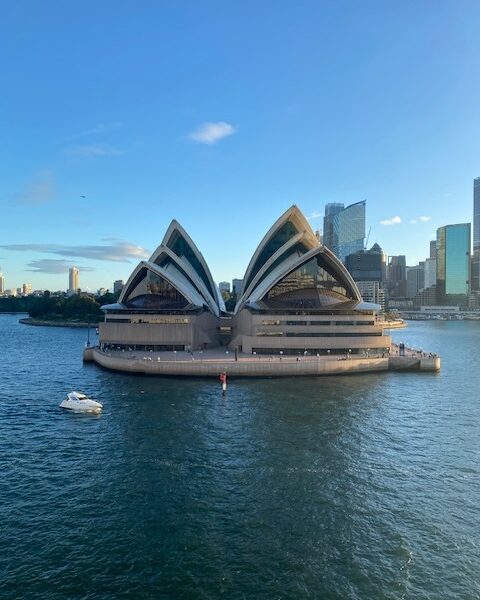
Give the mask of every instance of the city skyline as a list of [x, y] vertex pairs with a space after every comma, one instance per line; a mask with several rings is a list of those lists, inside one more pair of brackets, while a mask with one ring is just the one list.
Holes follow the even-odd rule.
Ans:
[[[71, 292], [72, 268], [76, 271], [77, 280], [83, 269], [75, 265], [71, 265], [66, 261], [62, 261], [65, 265], [65, 273], [64, 278], [68, 284], [65, 286], [61, 284], [57, 287], [37, 286], [33, 285], [33, 290], [43, 290], [47, 289], [51, 291], [62, 291]], [[459, 223], [448, 223], [437, 228], [433, 234], [434, 240], [429, 240], [425, 242], [425, 255], [419, 258], [417, 263], [411, 262], [407, 259], [406, 265], [413, 269], [419, 263], [431, 258], [431, 245], [435, 243], [438, 229], [444, 227], [450, 227]], [[98, 285], [94, 285], [78, 286], [83, 291], [87, 291], [95, 294], [99, 289], [105, 289], [110, 291], [114, 291], [114, 285], [117, 280], [112, 280], [111, 285], [104, 281]], [[479, 195], [478, 191], [480, 178], [473, 179], [474, 193], [472, 205], [472, 209], [474, 216], [478, 210], [478, 201]], [[5, 289], [19, 290], [25, 284], [22, 279], [21, 285], [17, 282], [13, 285], [5, 285], [6, 279], [4, 274], [0, 272], [0, 277], [2, 277], [2, 283]], [[214, 276], [215, 282], [219, 285], [226, 282], [231, 284], [238, 279], [231, 273], [224, 281], [217, 280]], [[471, 243], [472, 247], [471, 252], [473, 257], [475, 253], [475, 236], [472, 235]], [[356, 204], [360, 205], [366, 203], [366, 201], [361, 201], [358, 203], [345, 207], [342, 206], [342, 211], [349, 209]], [[328, 203], [325, 208], [325, 216], [329, 213]], [[474, 217], [471, 221], [472, 233], [474, 230]], [[374, 240], [370, 240], [370, 246], [379, 243]], [[408, 257], [408, 252], [404, 251], [401, 255]], [[385, 257], [399, 256], [387, 253]], [[87, 273], [93, 270], [87, 267], [85, 270]], [[322, 232], [321, 227], [319, 232]], [[28, 285], [31, 286], [30, 282]]]
[[295, 202], [307, 216], [314, 229], [321, 228], [324, 206], [330, 203], [353, 204], [367, 198], [367, 232], [371, 226], [370, 245], [376, 241], [388, 255], [406, 254], [412, 266], [428, 256], [427, 246], [440, 226], [472, 221], [472, 180], [479, 176], [480, 84], [475, 76], [480, 48], [477, 28], [480, 6], [472, 1], [464, 3], [461, 10], [449, 3], [389, 6], [376, 3], [327, 5], [308, 1], [292, 10], [278, 11], [274, 2], [238, 9], [219, 3], [144, 6], [139, 10], [107, 2], [95, 7], [95, 24], [84, 9], [74, 5], [9, 4], [5, 8], [0, 29], [0, 57], [4, 87], [1, 121], [3, 140], [0, 185], [1, 232], [0, 261], [8, 289], [30, 280], [34, 289], [64, 289], [69, 267], [79, 266], [83, 287], [95, 290], [127, 277], [133, 265], [159, 245], [159, 234], [173, 217], [179, 219], [197, 240], [217, 282], [241, 276], [270, 219]]

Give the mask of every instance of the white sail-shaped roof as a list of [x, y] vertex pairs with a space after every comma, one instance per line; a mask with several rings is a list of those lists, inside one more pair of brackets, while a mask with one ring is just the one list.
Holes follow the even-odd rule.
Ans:
[[202, 296], [213, 314], [217, 316], [221, 313], [217, 297], [213, 297], [203, 280], [191, 264], [191, 263], [175, 254], [168, 246], [160, 245], [151, 257], [150, 261], [167, 269], [173, 264], [179, 270], [189, 279], [191, 283]]
[[190, 305], [199, 307], [203, 307], [205, 302], [202, 296], [179, 270], [170, 268], [166, 269], [147, 261], [141, 261], [134, 270], [124, 286], [119, 298], [119, 304], [126, 305], [132, 299], [131, 296], [142, 280], [142, 275], [146, 275], [146, 271], [153, 273], [166, 281], [182, 295]]
[[255, 277], [267, 263], [271, 257], [293, 238], [299, 234], [303, 234], [304, 243], [310, 249], [320, 245], [310, 225], [302, 213], [296, 205], [293, 205], [284, 213], [276, 221], [266, 234], [260, 243], [251, 259], [244, 276], [240, 296], [243, 296]]
[[170, 224], [159, 248], [155, 251], [150, 259], [151, 262], [155, 262], [155, 258], [158, 251], [163, 247], [168, 247], [180, 258], [184, 261], [189, 262], [192, 267], [203, 281], [212, 297], [217, 297], [217, 288], [207, 264], [203, 256], [191, 238], [183, 227], [175, 219]]
[[[361, 295], [351, 275], [342, 263], [330, 250], [319, 243], [310, 226], [297, 206], [293, 206], [280, 217], [262, 240], [247, 268], [241, 293], [235, 309], [235, 314], [246, 306], [253, 307], [259, 303], [275, 304], [281, 296], [284, 306], [288, 309], [288, 300], [292, 299], [292, 308], [298, 305], [302, 296], [302, 290], [305, 290], [305, 306], [309, 305], [318, 307], [340, 305], [347, 302], [357, 304], [362, 302]], [[272, 298], [276, 293], [278, 299], [274, 302]]]
[[[167, 310], [176, 306], [188, 309], [205, 308], [218, 317], [225, 309], [225, 304], [218, 288], [214, 281], [204, 258], [190, 237], [179, 223], [173, 220], [167, 230], [162, 242], [154, 252], [148, 261], [140, 261], [123, 288], [117, 304], [104, 306], [106, 310], [119, 310], [136, 307], [131, 304], [137, 304], [139, 308]], [[133, 302], [135, 296], [137, 300]]]

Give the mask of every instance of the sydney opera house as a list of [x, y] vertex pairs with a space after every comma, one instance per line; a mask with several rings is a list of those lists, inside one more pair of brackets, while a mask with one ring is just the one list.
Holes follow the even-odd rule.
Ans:
[[276, 355], [320, 355], [341, 354], [377, 356], [387, 353], [390, 346], [390, 337], [384, 333], [381, 321], [377, 321], [378, 305], [364, 302], [354, 281], [340, 260], [327, 248], [320, 243], [299, 208], [293, 205], [273, 225], [259, 244], [248, 265], [233, 313], [227, 312], [221, 295], [204, 258], [188, 234], [177, 221], [172, 221], [160, 245], [148, 260], [140, 262], [129, 277], [116, 304], [104, 306], [105, 322], [100, 325], [100, 348], [105, 349], [132, 351], [196, 351], [224, 346], [241, 354]]

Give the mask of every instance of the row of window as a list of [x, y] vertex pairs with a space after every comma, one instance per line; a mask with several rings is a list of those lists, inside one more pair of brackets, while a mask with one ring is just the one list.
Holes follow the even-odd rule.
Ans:
[[122, 352], [129, 351], [158, 352], [165, 351], [185, 351], [185, 345], [170, 345], [136, 344], [112, 344], [106, 343], [101, 345], [100, 349], [105, 352], [112, 351], [118, 351]]
[[370, 326], [375, 325], [375, 321], [335, 321], [313, 320], [297, 321], [299, 320], [262, 320], [261, 323], [263, 325], [276, 325], [299, 326], [311, 326], [309, 325], [318, 326]]
[[130, 319], [132, 318], [106, 318], [107, 323], [137, 323], [160, 324], [176, 324], [181, 325], [190, 323], [188, 318], [160, 317], [152, 317], [144, 319], [138, 318]]
[[379, 336], [383, 335], [381, 331], [367, 332], [363, 333], [353, 332], [322, 332], [318, 333], [314, 332], [293, 332], [271, 331], [257, 331], [257, 337], [356, 337]]
[[358, 348], [328, 349], [315, 349], [301, 350], [290, 348], [281, 349], [275, 348], [252, 348], [252, 354], [276, 356], [276, 357], [280, 356], [328, 356], [332, 355], [337, 356], [341, 356], [345, 358], [349, 356], [362, 357], [387, 357], [389, 354], [389, 348], [376, 348], [370, 349]]

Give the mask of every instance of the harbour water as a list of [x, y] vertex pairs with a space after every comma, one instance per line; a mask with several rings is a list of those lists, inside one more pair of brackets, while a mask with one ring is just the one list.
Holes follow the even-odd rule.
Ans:
[[[0, 597], [4, 600], [211, 598], [431, 599], [480, 599], [480, 360], [480, 323], [461, 321], [416, 322], [392, 334], [395, 340], [442, 355], [441, 373], [382, 373], [319, 378], [232, 380], [224, 398], [218, 381], [203, 379], [161, 379], [111, 373], [81, 361], [86, 331], [18, 325], [18, 315], [0, 315], [2, 338], [0, 375]], [[73, 415], [57, 408], [66, 392], [78, 388], [105, 404], [100, 416]]]

